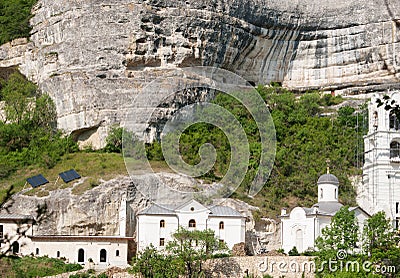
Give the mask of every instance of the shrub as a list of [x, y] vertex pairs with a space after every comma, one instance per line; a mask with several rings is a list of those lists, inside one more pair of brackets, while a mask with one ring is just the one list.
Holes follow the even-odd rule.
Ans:
[[288, 253], [289, 256], [298, 256], [300, 255], [295, 245]]

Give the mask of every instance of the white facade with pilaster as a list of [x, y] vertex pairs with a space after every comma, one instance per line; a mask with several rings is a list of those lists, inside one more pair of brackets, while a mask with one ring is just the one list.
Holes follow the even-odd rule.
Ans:
[[[399, 228], [400, 212], [400, 126], [395, 116], [391, 116], [389, 112], [384, 109], [384, 106], [378, 108], [376, 102], [378, 98], [382, 98], [383, 95], [375, 94], [371, 99], [368, 109], [369, 111], [369, 129], [368, 134], [364, 137], [365, 157], [365, 161], [363, 169], [363, 176], [362, 185], [357, 188], [357, 201], [359, 205], [371, 215], [379, 211], [384, 211], [387, 217], [391, 219], [394, 227]], [[400, 93], [390, 93], [389, 96], [398, 103], [400, 103]]]
[[183, 204], [174, 206], [172, 205], [164, 205], [154, 204], [137, 214], [137, 250], [139, 251], [151, 245], [163, 250], [169, 241], [173, 240], [173, 234], [181, 227], [191, 230], [202, 230], [209, 229], [213, 230], [217, 238], [225, 242], [230, 250], [237, 243], [245, 242], [245, 217], [235, 210], [231, 208], [223, 206], [213, 206], [207, 207], [194, 200], [192, 200]]

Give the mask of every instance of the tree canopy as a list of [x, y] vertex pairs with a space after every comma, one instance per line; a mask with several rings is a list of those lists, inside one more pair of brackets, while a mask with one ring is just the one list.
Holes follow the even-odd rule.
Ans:
[[0, 44], [5, 43], [17, 38], [28, 37], [31, 30], [31, 27], [29, 23], [29, 19], [31, 18], [31, 10], [33, 6], [38, 0], [0, 0]]

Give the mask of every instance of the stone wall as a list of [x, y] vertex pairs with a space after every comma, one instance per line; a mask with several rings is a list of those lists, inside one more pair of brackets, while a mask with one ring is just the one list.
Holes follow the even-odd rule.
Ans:
[[314, 277], [314, 270], [315, 268], [312, 261], [312, 257], [301, 257], [279, 256], [268, 256], [263, 257], [251, 256], [245, 257], [233, 257], [217, 259], [208, 261], [205, 267], [208, 272], [208, 277], [217, 277], [236, 278], [248, 277], [245, 275], [254, 275], [254, 277], [263, 277], [263, 275], [270, 275], [274, 277], [285, 277], [289, 278], [300, 277]]

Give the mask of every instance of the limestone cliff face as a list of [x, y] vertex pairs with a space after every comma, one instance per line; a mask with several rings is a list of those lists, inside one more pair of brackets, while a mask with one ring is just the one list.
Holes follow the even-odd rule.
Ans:
[[22, 72], [52, 96], [56, 103], [59, 119], [59, 127], [83, 140], [91, 140], [95, 145], [103, 143], [108, 127], [115, 123], [124, 122], [124, 113], [132, 103], [136, 93], [147, 83], [172, 68], [197, 65], [216, 66], [232, 71], [257, 84], [278, 81], [290, 89], [301, 90], [320, 88], [346, 94], [386, 89], [398, 85], [400, 59], [399, 53], [400, 2], [395, 0], [355, 1], [335, 0], [314, 1], [310, 0], [254, 0], [248, 1], [194, 0], [182, 1], [160, 0], [38, 0], [32, 20], [33, 30], [29, 42], [18, 41], [0, 47], [0, 67], [18, 65]]
[[43, 220], [35, 227], [34, 231], [35, 235], [104, 235], [113, 236], [117, 235], [126, 236], [133, 236], [135, 229], [135, 213], [139, 210], [147, 206], [148, 201], [137, 194], [136, 188], [132, 181], [129, 177], [120, 177], [103, 183], [94, 189], [87, 191], [81, 195], [75, 195], [71, 193], [71, 188], [50, 191], [50, 195], [45, 197], [28, 196], [21, 193], [14, 196], [9, 211], [13, 213], [30, 214], [37, 217], [36, 213], [37, 205], [41, 206], [45, 205], [46, 208], [40, 216]]

